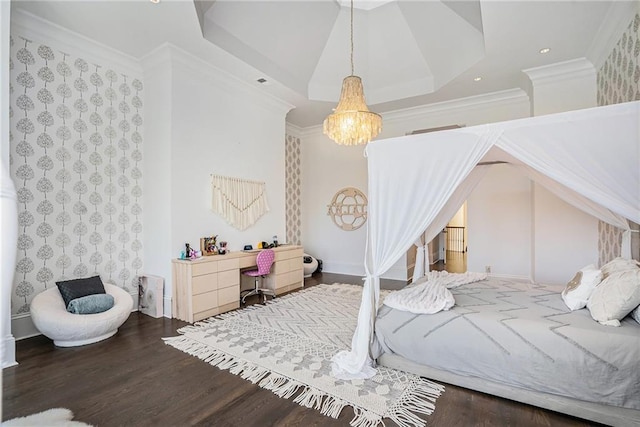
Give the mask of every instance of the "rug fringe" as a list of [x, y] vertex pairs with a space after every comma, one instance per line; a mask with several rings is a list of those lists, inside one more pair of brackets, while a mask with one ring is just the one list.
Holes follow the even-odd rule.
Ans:
[[414, 379], [399, 400], [389, 407], [385, 416], [395, 422], [400, 427], [421, 427], [426, 425], [426, 421], [416, 414], [430, 415], [434, 412], [436, 399], [444, 392], [444, 386], [433, 382], [423, 378]]
[[353, 427], [376, 427], [380, 425], [380, 424], [385, 425], [382, 421], [382, 417], [376, 414], [366, 410], [358, 407], [353, 407], [355, 415], [349, 424]]

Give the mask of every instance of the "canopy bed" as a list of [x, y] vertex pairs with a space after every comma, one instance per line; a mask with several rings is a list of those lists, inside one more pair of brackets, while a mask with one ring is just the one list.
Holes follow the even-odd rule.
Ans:
[[[605, 222], [623, 229], [623, 256], [629, 257], [630, 237], [629, 220], [640, 223], [640, 102], [627, 103], [518, 120], [375, 141], [367, 146], [369, 203], [365, 268], [366, 275], [357, 328], [352, 340], [352, 351], [339, 353], [334, 357], [333, 374], [339, 378], [367, 378], [375, 375], [374, 358], [387, 349], [378, 362], [451, 383], [609, 424], [625, 425], [640, 422], [640, 401], [622, 397], [632, 393], [639, 394], [638, 381], [609, 400], [586, 396], [571, 387], [560, 390], [549, 384], [538, 383], [530, 373], [524, 373], [523, 382], [500, 380], [500, 373], [495, 374], [496, 381], [485, 381], [477, 370], [433, 361], [426, 363], [390, 353], [391, 347], [400, 348], [399, 341], [412, 341], [407, 335], [392, 343], [387, 330], [397, 328], [396, 322], [411, 320], [383, 309], [376, 324], [379, 303], [379, 278], [414, 244], [421, 246], [419, 238], [424, 231], [427, 241], [435, 237], [461, 205], [493, 162], [505, 161], [527, 173], [529, 177], [569, 203]], [[606, 338], [611, 351], [602, 348], [605, 369], [587, 383], [617, 382], [613, 387], [625, 387], [618, 380], [603, 374], [613, 365], [608, 358], [618, 344]], [[444, 342], [432, 341], [429, 349], [412, 349], [444, 360], [455, 351], [462, 352], [465, 348], [446, 347]], [[638, 345], [640, 325], [625, 322], [617, 333], [628, 338], [627, 345]], [[458, 295], [485, 286], [500, 294], [500, 284], [483, 281], [461, 287]], [[596, 330], [607, 327], [572, 311], [572, 320], [583, 326], [591, 322]], [[545, 350], [539, 352], [540, 359], [528, 357], [530, 363], [539, 363], [538, 369], [546, 369], [544, 363], [552, 358]], [[540, 294], [550, 294], [550, 289], [536, 288], [527, 298], [540, 302]], [[585, 364], [584, 356], [577, 356], [572, 363]], [[628, 362], [638, 371], [637, 355]], [[554, 328], [545, 328], [549, 337], [556, 336]], [[423, 270], [414, 273], [414, 282], [424, 274]], [[600, 337], [608, 336], [610, 328], [605, 332], [593, 332]], [[535, 339], [523, 336], [519, 345]], [[429, 326], [424, 324], [419, 332], [422, 337]], [[462, 315], [454, 309], [447, 316]], [[460, 365], [464, 363], [464, 354], [459, 354]], [[416, 266], [424, 265], [418, 258]], [[499, 356], [494, 367], [501, 363]], [[553, 298], [549, 304], [558, 304]]]

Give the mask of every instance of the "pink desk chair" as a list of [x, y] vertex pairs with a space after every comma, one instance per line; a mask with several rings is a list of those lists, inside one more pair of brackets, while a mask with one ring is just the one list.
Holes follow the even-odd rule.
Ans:
[[269, 274], [275, 258], [275, 252], [270, 249], [263, 250], [257, 255], [256, 262], [258, 269], [243, 272], [242, 274], [255, 278], [254, 289], [250, 290], [242, 297], [241, 302], [244, 306], [247, 297], [254, 295], [258, 295], [262, 294], [264, 299], [263, 302], [266, 302], [266, 295], [271, 295], [274, 299], [276, 296], [275, 291], [270, 289], [258, 287], [260, 278], [264, 278]]

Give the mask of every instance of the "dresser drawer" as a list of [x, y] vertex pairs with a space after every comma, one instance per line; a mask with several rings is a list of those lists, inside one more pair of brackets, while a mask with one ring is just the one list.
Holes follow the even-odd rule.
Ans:
[[216, 290], [218, 287], [218, 274], [216, 273], [192, 277], [192, 291], [193, 295], [196, 295]]
[[289, 271], [300, 270], [298, 269], [303, 269], [303, 258], [301, 255], [300, 257], [296, 257], [288, 260], [288, 263]]
[[238, 258], [234, 258], [230, 259], [218, 260], [218, 272], [226, 271], [235, 269], [236, 271], [239, 267], [239, 262]]
[[271, 269], [271, 274], [279, 274], [286, 273], [290, 271], [289, 262], [291, 260], [282, 260], [274, 263]]
[[239, 259], [239, 268], [243, 268], [254, 267], [256, 266], [256, 260], [257, 254], [253, 254], [250, 256], [243, 257]]
[[303, 279], [304, 273], [303, 269], [299, 269], [301, 270], [296, 270], [289, 272], [288, 283], [289, 285], [300, 284], [303, 282], [304, 278]]
[[197, 295], [194, 295], [192, 301], [193, 313], [198, 313], [218, 306], [218, 291], [212, 291]]
[[293, 258], [298, 255], [297, 254], [298, 250], [282, 250], [284, 251], [280, 251], [276, 252], [275, 260], [277, 261], [286, 260], [292, 258]]
[[240, 289], [239, 285], [234, 285], [234, 286], [218, 289], [218, 304], [223, 305], [228, 304], [239, 301]]
[[222, 271], [218, 273], [218, 288], [224, 288], [235, 285], [239, 285], [240, 281], [239, 274], [239, 269], [233, 269], [235, 270]]
[[214, 261], [208, 261], [206, 262], [201, 262], [195, 263], [191, 266], [192, 268], [192, 276], [196, 276], [214, 273], [218, 271], [218, 262]]
[[196, 312], [193, 316], [193, 322], [196, 322], [216, 315], [220, 313], [220, 309], [217, 307], [210, 309], [197, 313]]
[[285, 287], [289, 285], [290, 278], [290, 274], [288, 271], [287, 273], [279, 274], [275, 276], [275, 288], [276, 290], [280, 288]]

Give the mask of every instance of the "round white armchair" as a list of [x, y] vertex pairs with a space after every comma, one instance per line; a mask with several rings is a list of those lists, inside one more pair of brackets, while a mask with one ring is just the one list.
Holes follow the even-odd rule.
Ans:
[[114, 297], [114, 306], [105, 312], [94, 314], [72, 314], [67, 311], [62, 297], [57, 287], [50, 288], [35, 296], [30, 305], [31, 317], [38, 330], [44, 335], [53, 340], [55, 345], [61, 347], [68, 347], [79, 346], [97, 342], [112, 337], [126, 320], [133, 309], [133, 300], [130, 294], [121, 288], [108, 283], [104, 283], [105, 292]]

